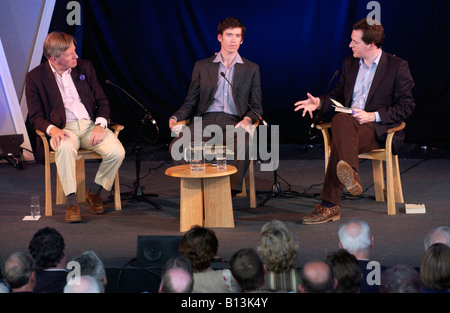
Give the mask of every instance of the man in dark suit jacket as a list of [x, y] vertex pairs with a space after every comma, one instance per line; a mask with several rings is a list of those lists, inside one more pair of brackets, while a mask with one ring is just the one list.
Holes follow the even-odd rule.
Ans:
[[[203, 129], [209, 125], [218, 125], [224, 134], [223, 143], [234, 141], [235, 134], [227, 136], [226, 131], [227, 126], [238, 128], [250, 129], [253, 123], [257, 121], [262, 114], [262, 101], [259, 66], [239, 56], [238, 50], [243, 41], [245, 28], [237, 18], [227, 18], [218, 25], [218, 40], [221, 44], [221, 50], [217, 55], [203, 60], [197, 61], [194, 66], [190, 88], [183, 104], [173, 115], [169, 121], [169, 127], [174, 132], [177, 121], [201, 117], [202, 129], [202, 138], [197, 138], [207, 142], [210, 137], [203, 134]], [[244, 142], [234, 142], [235, 156], [232, 164], [238, 169], [237, 173], [231, 176], [231, 188], [236, 192], [240, 192], [242, 188], [242, 182], [249, 163], [248, 147], [249, 143], [248, 136]], [[181, 135], [172, 142], [170, 150], [173, 158], [179, 145], [174, 144], [183, 137]], [[190, 133], [194, 135], [195, 122], [189, 125]], [[259, 114], [255, 114], [245, 101]], [[189, 142], [195, 139], [190, 138]], [[232, 87], [227, 81], [231, 82]]]
[[[331, 122], [332, 137], [330, 158], [324, 180], [324, 185], [320, 197], [322, 202], [316, 205], [315, 210], [303, 218], [302, 224], [317, 224], [340, 219], [339, 207], [344, 187], [353, 195], [359, 195], [362, 191], [359, 174], [359, 165], [358, 154], [382, 147], [387, 135], [387, 129], [397, 126], [412, 114], [415, 104], [412, 94], [412, 89], [414, 85], [407, 62], [395, 56], [382, 51], [381, 47], [385, 37], [382, 25], [378, 23], [369, 25], [366, 19], [362, 19], [353, 26], [350, 47], [353, 51], [353, 56], [348, 57], [344, 60], [340, 79], [335, 89], [329, 94], [317, 98], [308, 93], [308, 99], [295, 103], [295, 111], [303, 109], [303, 117], [308, 111], [312, 119], [312, 112], [320, 107], [324, 115], [330, 112], [333, 116]], [[341, 113], [335, 114], [329, 98], [335, 99], [353, 110], [352, 114]], [[404, 139], [404, 131], [395, 134], [393, 142], [393, 150], [395, 154], [399, 152]]]
[[[58, 32], [52, 32], [47, 37], [44, 43], [44, 54], [48, 60], [29, 72], [26, 77], [26, 96], [30, 122], [33, 126], [51, 137], [50, 144], [56, 153], [56, 164], [64, 192], [67, 197], [68, 207], [65, 218], [67, 222], [81, 222], [80, 210], [76, 198], [76, 176], [75, 171], [76, 151], [80, 148], [92, 150], [102, 155], [103, 159], [92, 186], [88, 191], [86, 197], [91, 206], [90, 212], [94, 214], [103, 214], [104, 210], [100, 195], [102, 189], [110, 190], [112, 186], [116, 173], [124, 158], [125, 151], [122, 145], [115, 135], [107, 128], [110, 112], [109, 102], [97, 80], [96, 73], [90, 62], [83, 60], [79, 60], [75, 50], [74, 38], [70, 35]], [[37, 139], [36, 157], [37, 161], [43, 161], [43, 144], [39, 137]]]

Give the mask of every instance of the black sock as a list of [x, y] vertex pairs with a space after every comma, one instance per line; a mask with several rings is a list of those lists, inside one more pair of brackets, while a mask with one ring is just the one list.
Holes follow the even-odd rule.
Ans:
[[336, 205], [336, 204], [323, 200], [322, 201], [321, 205], [325, 207], [330, 208]]
[[93, 194], [100, 194], [103, 189], [103, 187], [102, 186], [97, 184], [95, 182], [91, 185], [90, 192]]
[[66, 196], [68, 206], [70, 207], [74, 205], [77, 205], [78, 203], [77, 198], [75, 193], [72, 193]]

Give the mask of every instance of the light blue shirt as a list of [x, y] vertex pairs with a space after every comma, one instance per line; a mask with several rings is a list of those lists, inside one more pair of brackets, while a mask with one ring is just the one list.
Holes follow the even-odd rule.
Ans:
[[239, 116], [232, 94], [232, 88], [225, 79], [220, 73], [223, 72], [228, 81], [233, 82], [235, 64], [238, 63], [244, 64], [243, 63], [242, 59], [238, 53], [233, 62], [228, 69], [223, 63], [222, 58], [219, 52], [216, 57], [213, 61], [215, 63], [219, 63], [218, 84], [216, 92], [212, 103], [206, 112], [223, 112], [229, 114]]
[[[381, 57], [382, 52], [381, 50], [379, 54], [375, 59], [370, 65], [371, 66], [366, 66], [363, 60], [364, 59], [360, 59], [360, 65], [354, 88], [353, 92], [351, 108], [359, 108], [363, 110], [365, 109], [366, 102], [375, 73]], [[375, 112], [376, 120], [377, 122], [381, 121], [378, 112]]]

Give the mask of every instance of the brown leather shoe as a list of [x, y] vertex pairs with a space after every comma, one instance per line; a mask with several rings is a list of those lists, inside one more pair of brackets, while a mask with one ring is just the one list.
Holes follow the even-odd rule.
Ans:
[[329, 221], [336, 221], [340, 219], [339, 207], [338, 205], [332, 206], [334, 207], [328, 208], [323, 206], [319, 203], [320, 204], [317, 204], [313, 212], [305, 216], [302, 221], [302, 224], [306, 224], [310, 225], [319, 224], [325, 223]]
[[90, 205], [90, 213], [95, 214], [103, 214], [104, 212], [104, 207], [99, 194], [91, 194], [89, 189], [86, 195], [86, 198]]
[[65, 221], [69, 223], [77, 223], [81, 222], [81, 218], [80, 209], [78, 205], [73, 205], [66, 210]]
[[350, 194], [354, 196], [359, 196], [362, 192], [362, 187], [360, 183], [360, 178], [358, 173], [345, 161], [342, 160], [337, 163], [337, 175], [340, 181], [347, 189]]

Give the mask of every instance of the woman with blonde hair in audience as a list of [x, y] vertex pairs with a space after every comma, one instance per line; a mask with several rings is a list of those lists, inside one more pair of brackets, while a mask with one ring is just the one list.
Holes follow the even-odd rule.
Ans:
[[266, 277], [267, 288], [275, 290], [280, 290], [292, 292], [299, 292], [298, 287], [300, 283], [300, 270], [296, 268], [298, 260], [297, 258], [299, 246], [293, 234], [289, 231], [284, 223], [278, 220], [274, 220], [265, 224], [262, 228], [260, 238], [257, 245], [257, 251], [264, 263], [268, 271]]

